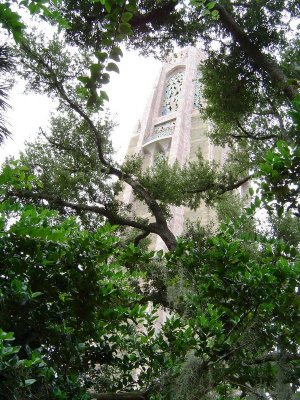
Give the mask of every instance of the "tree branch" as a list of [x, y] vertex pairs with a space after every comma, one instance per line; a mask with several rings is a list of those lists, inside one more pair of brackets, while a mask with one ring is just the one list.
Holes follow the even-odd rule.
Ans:
[[149, 237], [150, 232], [145, 232], [147, 231], [143, 232], [135, 237], [134, 242], [134, 246], [137, 247], [142, 239], [145, 239], [148, 235]]
[[40, 126], [39, 131], [44, 137], [54, 148], [68, 152], [74, 152], [79, 154], [84, 158], [88, 157], [87, 156], [84, 152], [77, 148], [73, 148], [72, 146], [66, 146], [66, 145], [55, 141], [51, 139], [41, 127]]
[[228, 381], [231, 383], [236, 386], [244, 389], [249, 393], [253, 394], [258, 398], [262, 400], [268, 400], [268, 397], [252, 388], [249, 384], [245, 383], [245, 384], [240, 383], [238, 379], [229, 377]]
[[147, 13], [143, 14], [138, 14], [134, 15], [134, 16], [130, 22], [132, 27], [135, 28], [139, 28], [139, 29], [149, 23], [153, 23], [153, 21], [157, 24], [159, 20], [165, 20], [166, 16], [167, 16], [174, 11], [177, 4], [177, 1], [171, 0], [164, 4], [155, 8], [151, 11]]
[[267, 98], [267, 100], [270, 105], [272, 110], [272, 114], [276, 117], [279, 123], [279, 126], [282, 134], [286, 133], [285, 132], [284, 122], [282, 116], [278, 110], [277, 110], [273, 101], [269, 98]]
[[[245, 365], [257, 365], [269, 362], [276, 362], [280, 359], [281, 355], [279, 352], [273, 352], [258, 358], [256, 358], [248, 362], [242, 363]], [[296, 361], [300, 360], [300, 354], [298, 353], [295, 354], [291, 353], [286, 353], [285, 356], [285, 360], [288, 362]]]
[[[102, 148], [102, 138], [100, 133], [91, 119], [86, 112], [83, 111], [79, 104], [78, 104], [70, 98], [66, 92], [62, 83], [57, 78], [55, 72], [50, 65], [46, 62], [35, 52], [30, 49], [29, 46], [24, 43], [22, 45], [23, 50], [27, 53], [48, 72], [52, 84], [60, 96], [62, 100], [66, 102], [69, 107], [85, 120], [90, 130], [94, 136], [98, 154], [98, 158], [103, 166], [102, 172], [108, 174], [113, 175], [130, 185], [135, 193], [143, 199], [152, 213], [155, 219], [155, 223], [150, 224], [152, 228], [151, 232], [158, 234], [165, 243], [169, 250], [175, 249], [177, 241], [174, 235], [169, 228], [167, 222], [166, 218], [161, 208], [156, 200], [151, 195], [138, 181], [138, 180], [128, 174], [123, 173], [121, 170], [112, 165], [105, 159]], [[124, 222], [122, 225], [126, 225]], [[133, 226], [132, 224], [128, 226]], [[115, 223], [122, 224], [117, 222]]]
[[125, 218], [111, 211], [105, 206], [102, 207], [94, 205], [80, 204], [66, 201], [54, 195], [52, 195], [42, 191], [38, 193], [33, 192], [28, 190], [17, 190], [19, 191], [8, 192], [9, 197], [16, 196], [22, 198], [40, 200], [45, 200], [57, 205], [64, 207], [69, 208], [78, 212], [90, 212], [106, 217], [110, 223], [123, 226], [130, 226], [147, 232], [151, 232], [151, 224], [147, 225], [142, 223]]
[[267, 135], [261, 136], [253, 135], [244, 128], [240, 122], [240, 121], [237, 120], [236, 123], [238, 128], [242, 131], [244, 135], [239, 135], [231, 134], [230, 136], [234, 137], [235, 138], [246, 138], [256, 140], [267, 140], [279, 137], [276, 135]]
[[250, 180], [253, 176], [254, 175], [249, 175], [227, 186], [221, 185], [211, 185], [211, 187], [210, 188], [200, 189], [195, 189], [187, 190], [186, 193], [192, 194], [201, 193], [206, 191], [210, 189], [217, 189], [217, 193], [220, 195], [238, 188], [245, 183]]
[[[252, 43], [247, 34], [238, 24], [224, 6], [216, 3], [213, 9], [219, 11], [219, 20], [223, 25], [231, 34], [235, 41], [236, 41], [252, 60], [255, 65], [268, 73], [268, 74], [279, 89], [283, 90], [283, 91], [290, 101], [296, 96], [297, 92], [296, 88], [289, 84], [287, 78], [283, 72], [272, 58], [261, 51], [257, 46]], [[208, 0], [205, 2], [208, 3]]]
[[93, 399], [104, 400], [146, 400], [150, 397], [148, 392], [138, 392], [118, 393], [96, 393], [92, 392], [90, 393]]
[[233, 7], [240, 7], [247, 8], [251, 8], [251, 5], [244, 2], [236, 1], [234, 1], [231, 3]]

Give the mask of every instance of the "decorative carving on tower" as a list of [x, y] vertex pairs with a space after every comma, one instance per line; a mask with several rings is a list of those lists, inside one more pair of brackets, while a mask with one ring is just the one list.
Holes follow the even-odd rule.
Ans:
[[184, 73], [183, 71], [179, 71], [172, 74], [170, 78], [167, 80], [166, 87], [164, 92], [162, 108], [161, 113], [161, 115], [166, 115], [177, 111], [178, 110], [179, 98], [181, 92], [183, 80]]
[[[201, 118], [199, 111], [201, 107], [201, 94], [199, 65], [204, 56], [200, 50], [191, 47], [183, 49], [177, 53], [168, 57], [161, 70], [143, 117], [139, 124], [139, 128], [134, 133], [129, 144], [127, 155], [140, 154], [144, 157], [144, 168], [150, 167], [158, 154], [163, 154], [171, 165], [176, 161], [182, 165], [189, 160], [195, 159], [197, 152], [201, 151], [204, 159], [220, 161], [225, 157], [225, 151], [212, 145], [207, 136], [208, 126]], [[170, 222], [170, 227], [175, 234], [181, 234], [186, 220], [196, 220], [199, 216], [204, 224], [214, 218], [213, 211], [202, 204], [196, 212], [183, 207], [172, 207], [173, 218]], [[135, 211], [138, 215], [147, 216], [147, 207], [136, 202]], [[132, 203], [134, 199], [131, 191], [128, 186], [124, 191], [124, 201]], [[155, 248], [163, 247], [158, 238]]]

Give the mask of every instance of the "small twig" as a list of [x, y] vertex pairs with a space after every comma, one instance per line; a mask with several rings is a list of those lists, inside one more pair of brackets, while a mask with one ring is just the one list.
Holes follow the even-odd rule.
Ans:
[[255, 140], [266, 140], [276, 138], [279, 136], [273, 134], [260, 136], [254, 135], [249, 132], [241, 125], [240, 121], [236, 121], [238, 128], [244, 133], [244, 137], [243, 135], [236, 135], [232, 134], [230, 135], [236, 138], [247, 138]]
[[230, 378], [229, 377], [228, 381], [238, 387], [243, 388], [248, 392], [255, 395], [259, 398], [263, 400], [266, 400], [267, 398], [266, 396], [258, 392], [248, 385], [246, 384], [242, 384], [237, 380]]
[[[279, 360], [280, 358], [280, 353], [276, 352], [273, 352], [259, 358], [254, 359], [246, 363], [243, 363], [243, 365], [257, 365], [269, 362], [275, 362]], [[300, 360], [300, 354], [298, 353], [294, 354], [290, 353], [287, 353], [285, 357], [285, 360], [288, 362], [296, 361]]]

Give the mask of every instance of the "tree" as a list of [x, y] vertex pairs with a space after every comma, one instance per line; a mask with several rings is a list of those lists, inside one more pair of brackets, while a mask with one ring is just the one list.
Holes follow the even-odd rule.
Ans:
[[[296, 352], [295, 332], [291, 332], [287, 326], [281, 331], [277, 323], [289, 324], [288, 319], [294, 320], [295, 315], [291, 303], [288, 307], [292, 314], [285, 312], [286, 322], [279, 316], [289, 301], [289, 296], [295, 300], [293, 289], [290, 287], [285, 294], [279, 289], [285, 285], [285, 271], [292, 274], [293, 266], [287, 265], [281, 256], [275, 261], [273, 250], [281, 252], [279, 242], [274, 241], [274, 249], [272, 241], [257, 237], [257, 247], [254, 237], [241, 234], [239, 225], [222, 224], [220, 231], [216, 236], [203, 240], [199, 247], [193, 243], [179, 245], [176, 252], [169, 255], [167, 263], [168, 287], [170, 297], [181, 316], [177, 323], [171, 323], [172, 334], [175, 342], [185, 346], [188, 355], [175, 384], [171, 388], [171, 398], [181, 399], [188, 398], [203, 398], [212, 391], [226, 398], [236, 397], [235, 389], [239, 389], [244, 396], [253, 394], [259, 397], [267, 392], [277, 394], [281, 398], [276, 384], [282, 387], [291, 379], [292, 370], [285, 364], [286, 374], [279, 383], [280, 365], [272, 363], [275, 359], [280, 360], [282, 350], [282, 356]], [[295, 326], [292, 321], [290, 327]], [[168, 342], [172, 342], [168, 336]]]
[[[4, 139], [10, 135], [10, 131], [7, 127], [4, 115], [2, 114], [9, 108], [9, 104], [7, 103], [8, 93], [8, 86], [1, 81], [0, 86], [0, 109], [1, 113], [0, 116], [0, 145], [4, 140]], [[12, 72], [13, 68], [13, 63], [11, 54], [8, 47], [3, 44], [0, 48], [0, 73], [4, 75], [4, 77], [6, 73]]]
[[[59, 97], [61, 113], [52, 118], [51, 131], [42, 133], [46, 141], [40, 139], [22, 155], [22, 161], [44, 183], [42, 188], [34, 182], [28, 187], [14, 186], [5, 193], [24, 204], [32, 203], [57, 209], [62, 214], [74, 214], [80, 217], [80, 224], [94, 231], [106, 218], [112, 223], [141, 230], [133, 242], [137, 244], [150, 233], [159, 234], [171, 252], [167, 254], [145, 255], [132, 246], [124, 250], [121, 266], [127, 271], [144, 271], [145, 283], [135, 289], [145, 295], [142, 299], [167, 308], [171, 315], [159, 334], [141, 335], [140, 343], [147, 343], [133, 358], [118, 389], [126, 391], [142, 388], [142, 393], [101, 393], [98, 398], [202, 398], [206, 396], [235, 397], [238, 389], [242, 396], [264, 397], [268, 392], [278, 399], [293, 398], [299, 385], [295, 364], [299, 357], [295, 340], [298, 241], [291, 242], [291, 235], [282, 232], [282, 219], [273, 223], [275, 238], [256, 230], [251, 218], [262, 202], [257, 195], [246, 211], [247, 216], [233, 216], [231, 221], [223, 222], [216, 234], [202, 234], [204, 230], [192, 229], [186, 234], [197, 239], [197, 243], [176, 239], [167, 224], [169, 205], [187, 205], [196, 209], [201, 199], [215, 203], [248, 179], [248, 169], [259, 171], [263, 179], [262, 194], [271, 209], [272, 201], [277, 198], [282, 213], [297, 206], [297, 189], [299, 149], [296, 134], [299, 127], [299, 106], [296, 94], [297, 70], [289, 59], [296, 60], [297, 41], [292, 36], [289, 48], [280, 17], [284, 10], [289, 18], [296, 15], [298, 5], [294, 2], [274, 4], [270, 2], [193, 2], [185, 8], [178, 2], [123, 2], [110, 0], [91, 4], [87, 2], [64, 2], [60, 11], [70, 22], [71, 28], [66, 35], [70, 42], [80, 45], [82, 51], [77, 60], [69, 56], [61, 40], [43, 41], [22, 38], [20, 54], [25, 76], [32, 88]], [[102, 108], [107, 97], [102, 87], [109, 79], [109, 73], [118, 71], [117, 63], [122, 54], [118, 45], [125, 40], [146, 49], [173, 39], [181, 43], [190, 43], [201, 36], [208, 46], [211, 39], [219, 41], [219, 50], [209, 50], [209, 57], [202, 67], [203, 94], [208, 101], [203, 114], [215, 124], [211, 135], [217, 143], [227, 143], [232, 147], [231, 160], [223, 171], [217, 172], [215, 166], [203, 161], [199, 154], [198, 161], [180, 168], [177, 164], [169, 166], [162, 160], [144, 173], [139, 158], [129, 159], [122, 167], [113, 162], [107, 136], [111, 124], [107, 119], [99, 120], [93, 111]], [[153, 216], [154, 222], [137, 219], [118, 199], [122, 181], [130, 185], [137, 199], [145, 202]], [[136, 382], [127, 385], [131, 368], [140, 368]], [[285, 219], [297, 230], [299, 223], [288, 214]], [[294, 108], [288, 116], [287, 110], [292, 99]], [[242, 179], [240, 173], [240, 159], [244, 161]], [[285, 181], [290, 185], [287, 191], [281, 190]], [[60, 163], [66, 166], [67, 173], [60, 168]], [[274, 195], [269, 188], [279, 189]], [[277, 149], [271, 151], [278, 139]], [[95, 49], [94, 59], [89, 53]]]
[[[269, 75], [275, 85], [284, 90], [291, 100], [297, 92], [287, 81], [286, 77], [277, 64], [264, 51], [268, 52], [276, 46], [285, 46], [286, 38], [283, 30], [287, 24], [281, 18], [282, 12], [290, 13], [286, 18], [292, 18], [296, 16], [299, 10], [297, 2], [282, 2], [274, 4], [268, 1], [255, 2], [249, 1], [242, 2], [234, 1], [212, 2], [196, 0], [184, 7], [181, 1], [170, 1], [166, 0], [158, 3], [146, 1], [136, 2], [130, 2], [130, 11], [134, 13], [129, 21], [134, 33], [130, 39], [136, 47], [147, 49], [169, 44], [170, 40], [176, 41], [181, 45], [193, 44], [200, 38], [208, 42], [218, 38], [221, 42], [221, 50], [225, 49], [233, 51], [237, 44], [243, 58]], [[96, 2], [91, 6], [88, 1], [80, 4], [72, 1], [67, 1], [62, 4], [62, 12], [70, 22], [70, 30], [66, 33], [73, 44], [92, 47], [102, 45], [103, 35], [101, 22], [105, 21], [107, 9], [103, 7], [101, 2]], [[233, 39], [230, 44], [225, 43], [229, 36]], [[78, 9], [80, 9], [82, 18], [78, 18]], [[112, 8], [115, 6], [114, 2], [108, 2]]]
[[[296, 242], [284, 235], [280, 240], [245, 231], [246, 217], [222, 224], [218, 233], [212, 237], [198, 236], [198, 242], [180, 241], [175, 251], [166, 254], [144, 253], [133, 246], [123, 247], [118, 238], [111, 236], [111, 228], [104, 226], [93, 233], [81, 230], [72, 219], [63, 219], [48, 209], [13, 201], [10, 195], [12, 188], [29, 187], [35, 184], [35, 179], [25, 167], [6, 166], [1, 176], [1, 214], [2, 218], [1, 245], [2, 272], [1, 279], [2, 310], [1, 321], [3, 330], [1, 340], [5, 342], [15, 339], [14, 348], [6, 345], [1, 364], [1, 390], [16, 397], [34, 395], [38, 398], [42, 396], [38, 390], [42, 390], [44, 398], [77, 398], [87, 398], [84, 389], [92, 386], [102, 392], [94, 395], [98, 399], [141, 399], [166, 397], [180, 399], [206, 396], [209, 392], [233, 394], [235, 389], [240, 389], [245, 394], [256, 394], [262, 391], [276, 393], [286, 380], [292, 383], [294, 392], [299, 384], [292, 365], [299, 358], [295, 338], [297, 333], [295, 304], [299, 298], [296, 292], [298, 272]], [[160, 331], [154, 334], [152, 313], [144, 313], [149, 298], [156, 303], [168, 307], [172, 314]], [[115, 390], [134, 390], [137, 386], [141, 389], [125, 395], [116, 393]], [[141, 370], [134, 380], [131, 373], [135, 369]], [[141, 286], [137, 282], [142, 276], [146, 283]], [[275, 367], [278, 360], [284, 375]], [[283, 229], [277, 224], [277, 237]], [[16, 222], [8, 223], [13, 214]], [[15, 338], [6, 332], [15, 332]]]
[[[129, 22], [132, 28], [132, 33], [127, 42], [146, 53], [158, 49], [171, 49], [173, 41], [181, 45], [194, 44], [198, 39], [203, 42], [208, 56], [201, 69], [202, 73], [203, 94], [207, 105], [203, 110], [204, 116], [212, 122], [214, 127], [210, 135], [216, 143], [228, 144], [234, 149], [240, 149], [232, 154], [232, 158], [240, 160], [240, 164], [246, 160], [252, 162], [249, 168], [255, 170], [260, 163], [268, 163], [276, 158], [271, 156], [272, 149], [278, 140], [284, 140], [290, 148], [298, 148], [298, 129], [287, 116], [287, 108], [298, 92], [299, 84], [299, 39], [296, 32], [291, 33], [291, 28], [299, 11], [298, 2], [244, 1], [222, 1], [218, 2], [194, 1], [184, 5], [179, 1], [165, 1], [157, 3], [144, 1], [134, 4], [132, 17]], [[66, 1], [62, 7], [62, 13], [69, 19], [71, 28], [67, 33], [68, 40], [72, 43], [81, 46], [103, 46], [101, 26], [97, 21], [105, 21], [107, 17], [99, 2], [89, 6], [87, 2], [83, 5], [81, 19], [77, 18], [78, 3]], [[290, 172], [289, 163], [281, 163], [282, 176], [287, 176], [297, 184], [297, 171]], [[284, 197], [283, 191], [277, 191], [277, 198]], [[266, 155], [267, 150], [271, 150], [268, 161]], [[260, 172], [265, 174], [268, 167]], [[211, 43], [219, 45], [212, 48]], [[298, 149], [294, 155], [297, 160]], [[295, 193], [290, 193], [295, 199]], [[271, 168], [274, 172], [277, 167]]]
[[[86, 389], [90, 387], [113, 391], [120, 387], [119, 376], [123, 376], [121, 387], [135, 383], [130, 371], [141, 366], [141, 361], [147, 352], [141, 349], [150, 346], [152, 334], [153, 313], [145, 313], [147, 305], [140, 305], [142, 297], [138, 288], [142, 274], [124, 269], [123, 265], [137, 257], [134, 248], [129, 252], [119, 247], [120, 240], [114, 235], [115, 227], [104, 225], [92, 233], [81, 229], [73, 218], [61, 219], [56, 212], [29, 204], [23, 205], [16, 199], [9, 198], [8, 193], [12, 187], [30, 188], [36, 179], [22, 166], [6, 165], [1, 174], [1, 238], [0, 256], [1, 260], [1, 330], [0, 363], [1, 371], [0, 392], [1, 398], [74, 398], [87, 399]], [[140, 343], [141, 336], [150, 339], [147, 344]], [[127, 354], [136, 353], [136, 358], [128, 358]], [[12, 340], [14, 345], [8, 346]]]

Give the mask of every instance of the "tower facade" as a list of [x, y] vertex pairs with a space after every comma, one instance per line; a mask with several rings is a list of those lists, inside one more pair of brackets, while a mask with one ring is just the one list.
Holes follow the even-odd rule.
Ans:
[[[226, 150], [213, 145], [207, 136], [208, 124], [201, 119], [199, 110], [201, 106], [201, 91], [199, 79], [199, 65], [204, 56], [202, 52], [194, 47], [190, 47], [170, 56], [163, 65], [146, 108], [143, 118], [139, 122], [132, 136], [128, 147], [127, 156], [138, 154], [142, 155], [144, 168], [150, 166], [157, 155], [162, 154], [172, 165], [176, 160], [182, 165], [189, 160], [194, 160], [199, 149], [206, 160], [215, 160], [222, 164], [226, 156]], [[180, 235], [184, 227], [184, 222], [188, 220], [193, 221], [199, 218], [204, 224], [214, 219], [214, 212], [203, 204], [197, 211], [192, 211], [184, 207], [172, 207], [172, 219], [169, 225], [175, 235]], [[128, 185], [124, 190], [123, 199], [126, 203], [133, 203], [137, 215], [148, 217], [148, 211], [146, 206], [134, 201], [131, 189]], [[162, 248], [163, 244], [159, 237], [153, 247]]]

